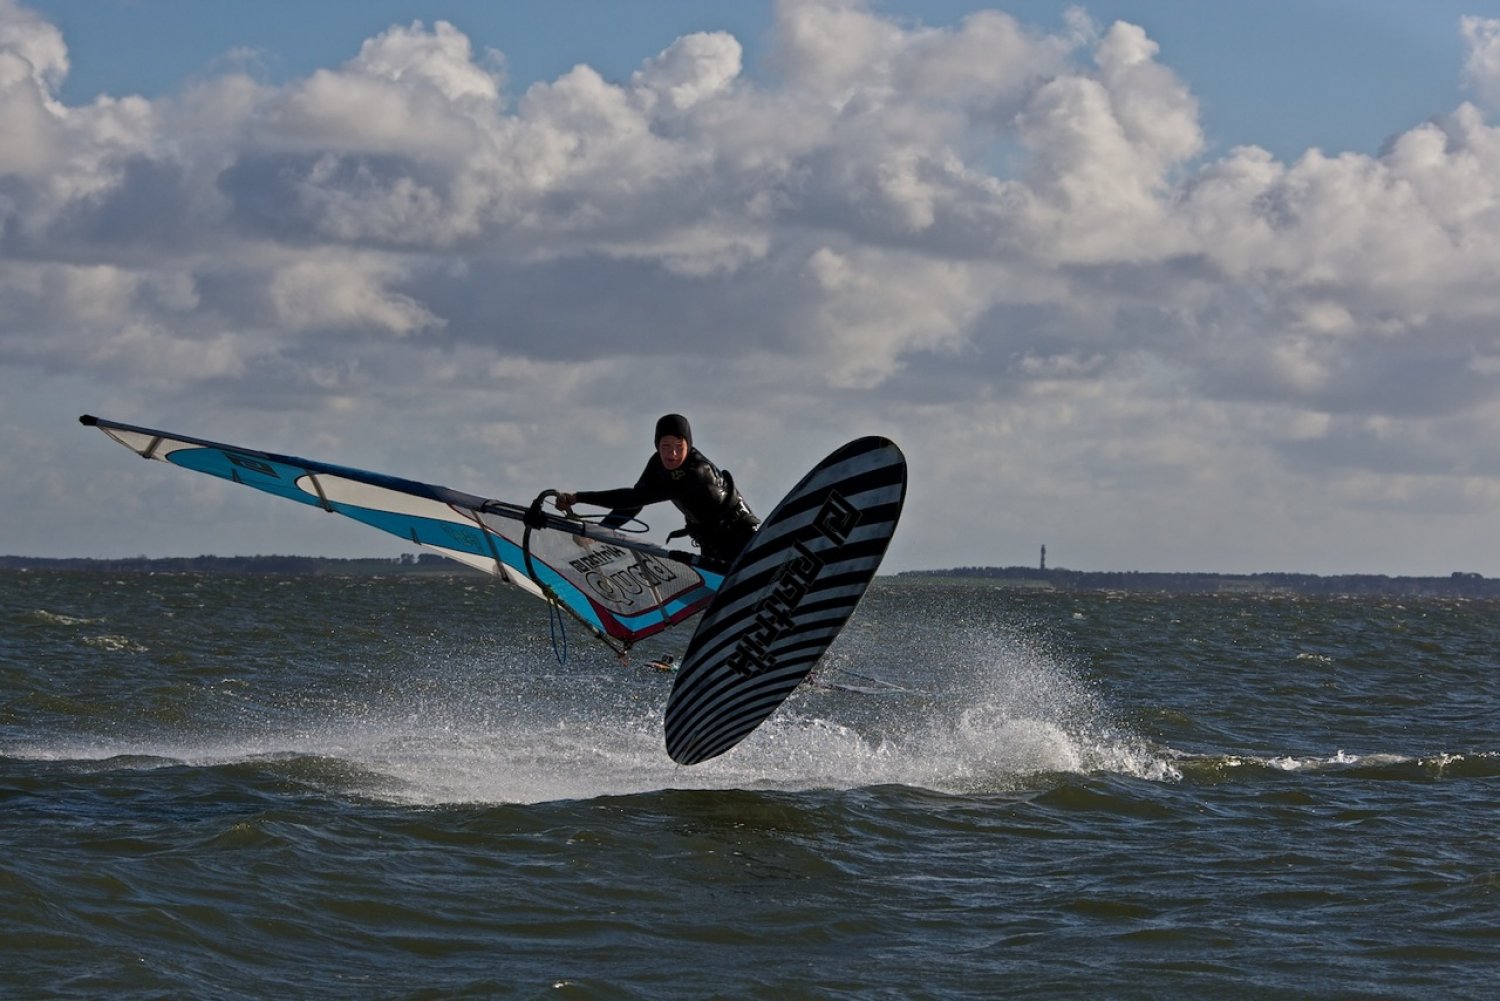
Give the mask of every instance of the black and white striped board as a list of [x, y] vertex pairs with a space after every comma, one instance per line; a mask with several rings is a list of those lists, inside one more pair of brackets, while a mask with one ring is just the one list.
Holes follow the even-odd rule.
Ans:
[[899, 447], [884, 437], [865, 437], [843, 446], [817, 465], [777, 506], [736, 561], [694, 633], [679, 668], [665, 712], [666, 750], [680, 764], [698, 764], [733, 748], [769, 716], [802, 681], [843, 628], [876, 573], [897, 524], [906, 490], [906, 463]]

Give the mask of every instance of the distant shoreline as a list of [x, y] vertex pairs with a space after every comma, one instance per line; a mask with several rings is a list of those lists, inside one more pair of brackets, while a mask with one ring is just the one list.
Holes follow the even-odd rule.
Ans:
[[273, 555], [267, 556], [213, 556], [150, 558], [60, 558], [0, 556], [0, 570], [99, 573], [187, 573], [237, 575], [354, 576], [418, 575], [432, 576], [483, 575], [482, 571], [435, 554], [423, 553], [387, 558], [334, 558]]
[[900, 579], [921, 582], [966, 581], [988, 581], [1000, 586], [1034, 590], [1195, 594], [1283, 594], [1341, 596], [1500, 597], [1500, 580], [1475, 573], [1457, 572], [1445, 577], [1417, 577], [1359, 574], [1326, 576], [1292, 573], [1225, 574], [1196, 572], [1099, 572], [1013, 567], [971, 567], [926, 571], [906, 571], [897, 575]]
[[[900, 572], [882, 579], [918, 584], [989, 582], [998, 586], [1037, 591], [1174, 593], [1179, 594], [1274, 594], [1464, 597], [1500, 597], [1500, 579], [1460, 572], [1442, 578], [1375, 575], [1321, 575], [1286, 573], [1228, 574], [1198, 572], [1084, 571], [1012, 567], [968, 567]], [[291, 556], [209, 556], [154, 558], [63, 558], [0, 556], [0, 571], [43, 571], [99, 573], [174, 573], [318, 576], [388, 576], [392, 575], [479, 576], [483, 572], [430, 552], [392, 557], [342, 558]]]

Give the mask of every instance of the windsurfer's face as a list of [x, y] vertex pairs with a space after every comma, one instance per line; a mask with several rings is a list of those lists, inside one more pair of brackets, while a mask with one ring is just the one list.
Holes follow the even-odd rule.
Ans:
[[658, 453], [664, 467], [669, 471], [679, 468], [685, 460], [689, 451], [689, 443], [684, 439], [666, 434], [658, 441]]

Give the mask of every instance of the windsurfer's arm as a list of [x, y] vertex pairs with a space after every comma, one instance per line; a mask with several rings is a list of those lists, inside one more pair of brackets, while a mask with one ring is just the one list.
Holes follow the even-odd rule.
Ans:
[[582, 492], [577, 496], [581, 502], [611, 509], [609, 514], [600, 522], [602, 527], [615, 528], [625, 524], [638, 515], [643, 506], [643, 502], [637, 499], [635, 488], [624, 488], [615, 490], [591, 492]]
[[605, 527], [618, 527], [635, 517], [645, 505], [670, 500], [672, 496], [669, 483], [655, 473], [653, 463], [649, 462], [637, 483], [631, 487], [597, 491], [583, 491], [563, 493], [556, 498], [558, 509], [570, 509], [576, 502], [612, 509], [601, 523]]
[[600, 522], [602, 527], [613, 528], [625, 524], [638, 515], [645, 504], [669, 499], [669, 497], [657, 497], [650, 491], [637, 487], [598, 491], [584, 491], [560, 494], [556, 500], [560, 509], [570, 509], [576, 502], [610, 509], [610, 513]]

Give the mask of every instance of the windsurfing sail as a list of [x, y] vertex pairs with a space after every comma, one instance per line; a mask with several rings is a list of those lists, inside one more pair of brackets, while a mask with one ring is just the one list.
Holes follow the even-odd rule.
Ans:
[[79, 421], [101, 431], [140, 456], [208, 474], [352, 519], [506, 580], [565, 609], [620, 654], [638, 640], [684, 621], [707, 606], [723, 579], [694, 554], [670, 549], [598, 525], [541, 512], [539, 503], [528, 507], [397, 477], [143, 428], [85, 415]]

